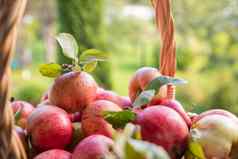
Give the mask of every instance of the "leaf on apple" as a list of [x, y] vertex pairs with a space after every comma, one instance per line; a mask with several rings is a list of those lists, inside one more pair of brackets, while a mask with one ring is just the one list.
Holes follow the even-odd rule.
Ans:
[[98, 62], [96, 61], [92, 61], [88, 63], [86, 63], [83, 67], [83, 71], [88, 72], [89, 73], [94, 71], [97, 66]]
[[189, 142], [188, 149], [187, 151], [189, 152], [185, 153], [189, 156], [192, 156], [199, 159], [206, 159], [206, 158], [203, 151], [202, 146], [197, 142], [193, 140]]
[[78, 59], [78, 45], [75, 39], [71, 34], [67, 33], [60, 33], [56, 38], [63, 51], [63, 53], [66, 57], [76, 60]]
[[73, 135], [71, 143], [66, 147], [69, 148], [71, 150], [73, 150], [76, 145], [83, 139], [85, 138], [85, 136], [82, 131], [82, 127], [80, 122], [75, 122], [72, 124], [73, 128]]
[[132, 139], [129, 139], [125, 147], [126, 155], [126, 159], [136, 158], [139, 159], [145, 159], [143, 158], [150, 159], [168, 159], [170, 158], [166, 151], [161, 147], [156, 145], [155, 144], [144, 141]]
[[94, 61], [104, 61], [108, 59], [109, 57], [109, 53], [105, 52], [95, 49], [89, 49], [81, 53], [80, 58], [80, 63], [83, 64], [88, 63]]
[[44, 64], [40, 65], [39, 70], [40, 73], [44, 76], [53, 78], [58, 76], [61, 75], [62, 71], [62, 69], [61, 65], [54, 63], [50, 63], [48, 64]]
[[160, 76], [156, 78], [151, 81], [146, 88], [146, 90], [149, 90], [153, 89], [157, 91], [158, 92], [160, 88], [164, 85], [170, 84], [177, 85], [182, 85], [187, 83], [187, 81], [183, 79], [179, 78], [177, 78], [166, 76]]
[[103, 115], [104, 119], [110, 123], [114, 128], [124, 128], [126, 124], [130, 122], [135, 120], [136, 116], [136, 113], [133, 112], [129, 110], [125, 110], [123, 111], [116, 112], [114, 111], [104, 111], [102, 115]]
[[21, 106], [14, 115], [14, 118], [16, 123], [20, 120], [23, 109], [23, 106]]
[[138, 124], [136, 127], [135, 125], [134, 131], [132, 135], [133, 140], [134, 139], [141, 140], [142, 138], [141, 132], [141, 128]]
[[146, 157], [144, 153], [135, 149], [134, 146], [127, 142], [126, 142], [124, 150], [125, 152], [125, 159], [135, 159], [133, 158], [138, 159], [144, 159]]
[[133, 104], [133, 107], [138, 108], [144, 105], [149, 103], [155, 95], [156, 91], [153, 89], [150, 90], [142, 91], [140, 94], [135, 100]]

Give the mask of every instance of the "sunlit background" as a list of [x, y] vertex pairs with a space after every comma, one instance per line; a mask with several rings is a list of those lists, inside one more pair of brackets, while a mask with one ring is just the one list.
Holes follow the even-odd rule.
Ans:
[[[35, 104], [39, 102], [41, 96], [47, 89], [53, 80], [42, 76], [38, 73], [38, 68], [41, 63], [54, 62], [64, 63], [69, 62], [61, 53], [55, 40], [55, 36], [60, 32], [68, 32], [74, 35], [78, 42], [80, 47], [80, 51], [90, 48], [94, 48], [108, 51], [112, 54], [109, 61], [99, 66], [95, 72], [94, 76], [100, 84], [104, 87], [115, 91], [122, 95], [127, 95], [129, 79], [137, 68], [144, 66], [151, 66], [158, 67], [159, 63], [160, 37], [154, 26], [154, 15], [149, 0], [51, 0], [47, 1], [32, 0], [28, 2], [27, 9], [19, 33], [15, 55], [12, 64], [13, 71], [12, 90], [13, 96], [17, 99], [25, 100]], [[177, 56], [178, 67], [177, 76], [187, 79], [190, 84], [177, 88], [177, 99], [182, 102], [187, 110], [198, 112], [211, 108], [224, 108], [238, 114], [238, 0], [210, 0], [206, 1], [190, 0], [172, 0], [173, 6], [173, 10], [176, 26]]]

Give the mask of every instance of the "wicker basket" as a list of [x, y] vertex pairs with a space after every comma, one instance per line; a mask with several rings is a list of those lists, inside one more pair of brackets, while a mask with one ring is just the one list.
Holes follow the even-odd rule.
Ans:
[[[13, 116], [11, 108], [8, 104], [9, 98], [8, 93], [9, 95], [10, 73], [9, 64], [10, 62], [12, 51], [16, 42], [17, 26], [23, 15], [25, 8], [26, 4], [26, 0], [0, 0], [0, 87], [0, 151], [0, 159], [27, 159], [26, 154], [20, 141], [16, 134], [13, 130], [14, 123], [13, 122]], [[170, 76], [174, 76], [176, 71], [176, 53], [174, 33], [174, 25], [173, 18], [171, 12], [170, 0], [151, 0], [153, 5], [155, 9], [156, 19], [157, 28], [161, 35], [162, 45], [160, 53], [160, 71], [163, 75]], [[175, 87], [169, 84], [167, 91], [167, 98], [175, 98]]]

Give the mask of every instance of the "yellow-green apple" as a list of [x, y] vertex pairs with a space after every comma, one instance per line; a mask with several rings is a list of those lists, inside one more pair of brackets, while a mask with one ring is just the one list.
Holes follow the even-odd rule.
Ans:
[[88, 106], [86, 108], [83, 112], [82, 117], [82, 129], [85, 135], [88, 136], [95, 134], [99, 134], [104, 135], [108, 137], [112, 137], [114, 131], [115, 131], [111, 124], [108, 123], [103, 117], [103, 112], [106, 111], [121, 111], [122, 109], [117, 105], [116, 104], [109, 101], [103, 100], [98, 100], [92, 103]]
[[192, 127], [190, 131], [190, 142], [195, 142], [201, 146], [205, 157], [207, 159], [237, 159], [238, 157], [238, 146], [237, 148], [238, 142], [238, 121], [237, 117], [229, 112], [228, 112], [224, 110], [220, 110], [216, 109], [217, 110], [212, 110], [205, 112], [201, 114], [193, 120]]
[[68, 112], [79, 112], [83, 110], [88, 104], [95, 100], [96, 96], [97, 86], [97, 84], [91, 75], [87, 73], [82, 71], [83, 72], [72, 72], [66, 73], [57, 78], [52, 86], [52, 87], [49, 92], [49, 99], [50, 103], [57, 106], [62, 108]]

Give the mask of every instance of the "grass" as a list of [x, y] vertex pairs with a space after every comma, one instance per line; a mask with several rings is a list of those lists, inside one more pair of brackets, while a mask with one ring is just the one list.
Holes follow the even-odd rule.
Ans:
[[[131, 78], [137, 69], [143, 65], [149, 64], [153, 63], [152, 52], [153, 51], [143, 52], [139, 52], [131, 51], [133, 52], [119, 53], [121, 54], [117, 53], [113, 54], [111, 59], [112, 71], [113, 90], [117, 92], [118, 94], [127, 96], [128, 94], [128, 88], [129, 82]], [[141, 60], [144, 55], [143, 61]], [[147, 53], [146, 55], [144, 54]]]

